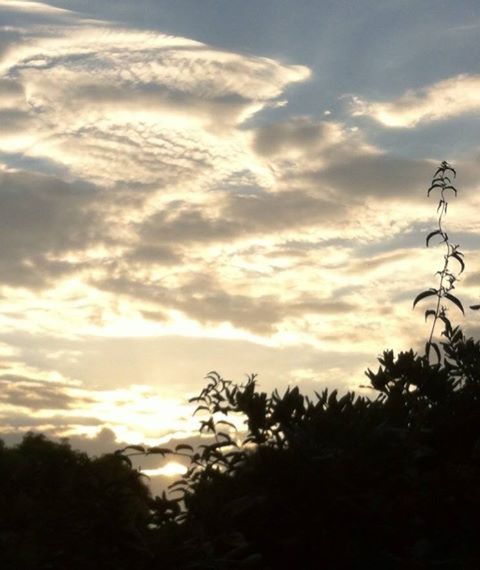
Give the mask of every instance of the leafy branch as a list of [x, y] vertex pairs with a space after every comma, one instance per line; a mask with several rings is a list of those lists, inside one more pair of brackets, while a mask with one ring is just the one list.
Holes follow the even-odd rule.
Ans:
[[[438, 361], [441, 362], [441, 354], [437, 343], [433, 341], [435, 331], [438, 321], [442, 322], [444, 326], [443, 335], [450, 335], [452, 331], [452, 326], [447, 314], [447, 308], [443, 303], [447, 301], [453, 304], [464, 314], [464, 309], [461, 302], [452, 292], [455, 288], [455, 284], [460, 274], [465, 270], [464, 256], [457, 245], [452, 244], [443, 226], [443, 220], [448, 208], [448, 193], [452, 192], [457, 196], [457, 190], [451, 180], [456, 177], [456, 171], [448, 162], [443, 161], [435, 173], [427, 193], [428, 197], [432, 191], [439, 193], [437, 228], [429, 233], [426, 238], [426, 246], [429, 247], [431, 240], [438, 236], [445, 247], [445, 251], [443, 268], [435, 273], [439, 276], [439, 283], [437, 288], [431, 288], [418, 294], [413, 303], [413, 308], [420, 301], [428, 297], [436, 297], [434, 308], [425, 310], [425, 319], [433, 317], [432, 325], [429, 337], [425, 347], [427, 359], [430, 359], [430, 353], [432, 349], [435, 351]], [[458, 272], [454, 273], [450, 268], [450, 263], [453, 258], [459, 266]]]

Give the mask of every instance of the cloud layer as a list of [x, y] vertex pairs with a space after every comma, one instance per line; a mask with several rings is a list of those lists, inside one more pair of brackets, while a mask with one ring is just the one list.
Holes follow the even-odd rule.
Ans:
[[[0, 1], [0, 14], [6, 23], [0, 30], [0, 236], [3, 246], [0, 255], [0, 330], [3, 340], [0, 410], [4, 425], [21, 432], [34, 427], [58, 435], [104, 437], [105, 441], [153, 441], [172, 432], [187, 434], [192, 429], [182, 398], [198, 389], [203, 373], [220, 364], [238, 376], [253, 369], [264, 374], [267, 388], [298, 382], [312, 391], [321, 382], [346, 388], [357, 385], [364, 364], [369, 363], [390, 338], [397, 348], [421, 343], [423, 321], [411, 313], [411, 298], [433, 280], [437, 261], [422, 246], [436, 206], [424, 193], [437, 162], [429, 156], [401, 156], [387, 152], [355, 118], [365, 115], [388, 127], [413, 127], [478, 111], [480, 86], [477, 74], [456, 76], [378, 103], [358, 95], [349, 114], [315, 117], [288, 112], [291, 92], [314, 77], [310, 68], [269, 58], [232, 52], [191, 39], [85, 19], [75, 13], [39, 3]], [[472, 155], [460, 161], [462, 204], [449, 212], [452, 233], [462, 230], [471, 254], [476, 250], [479, 160]], [[473, 299], [479, 268], [471, 255], [472, 273], [463, 290]]]

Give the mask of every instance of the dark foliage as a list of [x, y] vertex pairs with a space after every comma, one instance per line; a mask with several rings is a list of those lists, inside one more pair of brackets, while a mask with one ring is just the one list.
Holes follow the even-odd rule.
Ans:
[[[0, 447], [0, 567], [11, 569], [180, 569], [293, 568], [476, 569], [480, 568], [480, 549], [477, 536], [480, 495], [480, 342], [465, 338], [459, 328], [449, 330], [443, 343], [444, 362], [436, 365], [411, 350], [395, 356], [391, 350], [383, 352], [377, 372], [367, 371], [375, 397], [324, 391], [309, 399], [295, 387], [282, 394], [259, 393], [254, 376], [239, 386], [212, 373], [197, 400], [202, 419], [202, 431], [211, 438], [197, 450], [181, 445], [176, 450], [150, 449], [152, 453], [190, 456], [190, 471], [173, 485], [173, 495], [152, 498], [140, 475], [129, 464], [128, 453], [142, 453], [144, 448], [136, 447], [94, 459], [71, 449], [67, 443], [54, 443], [39, 435], [29, 434], [17, 448]], [[246, 431], [236, 432], [230, 420], [239, 415], [246, 419]]]
[[147, 525], [150, 519], [150, 495], [138, 472], [134, 470], [119, 456], [107, 455], [92, 460], [85, 454], [72, 450], [68, 444], [49, 441], [42, 435], [28, 434], [18, 446], [12, 448], [0, 447], [0, 565], [1, 569], [30, 570], [72, 570], [93, 568], [118, 570], [141, 567], [148, 554], [146, 543]]
[[[178, 501], [158, 498], [158, 508], [167, 515], [158, 517], [159, 536], [166, 532], [169, 537], [167, 549], [159, 552], [159, 562], [168, 549], [178, 568], [226, 569], [243, 568], [276, 569], [287, 568], [480, 569], [480, 549], [477, 535], [480, 504], [480, 343], [465, 338], [458, 328], [451, 331], [444, 343], [445, 365], [431, 365], [426, 357], [410, 351], [397, 355], [385, 350], [377, 372], [366, 371], [377, 398], [356, 397], [352, 392], [339, 398], [337, 392], [317, 394], [314, 401], [302, 395], [295, 386], [282, 395], [259, 393], [253, 377], [240, 387], [211, 372], [209, 382], [197, 400], [201, 411], [206, 413], [203, 429], [216, 440], [191, 456], [191, 469], [176, 485], [186, 508], [181, 512]], [[239, 445], [224, 418], [237, 413], [246, 415], [248, 429]]]
[[[239, 386], [212, 373], [197, 400], [203, 431], [210, 439], [196, 451], [184, 445], [174, 450], [154, 448], [148, 451], [162, 455], [189, 455], [191, 463], [188, 473], [174, 484], [171, 495], [152, 498], [140, 475], [130, 466], [128, 454], [144, 452], [139, 446], [94, 459], [73, 450], [65, 443], [53, 443], [42, 436], [30, 434], [15, 448], [0, 447], [0, 567], [22, 570], [98, 569], [241, 569], [319, 568], [446, 569], [479, 570], [480, 548], [477, 535], [480, 500], [480, 342], [465, 338], [458, 327], [447, 332], [442, 348], [445, 356], [442, 364], [434, 364], [411, 350], [397, 355], [387, 349], [380, 358], [377, 372], [367, 371], [374, 398], [324, 391], [311, 398], [302, 395], [297, 387], [268, 395], [258, 390], [254, 376]], [[232, 426], [239, 414], [246, 420], [246, 430], [237, 433]]]

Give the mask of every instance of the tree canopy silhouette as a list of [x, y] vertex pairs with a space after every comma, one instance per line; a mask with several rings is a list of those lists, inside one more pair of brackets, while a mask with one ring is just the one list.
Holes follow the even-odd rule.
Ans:
[[132, 469], [120, 456], [108, 455], [91, 459], [86, 454], [72, 450], [67, 442], [59, 443], [47, 440], [42, 434], [26, 434], [21, 444], [11, 448], [0, 445], [0, 566], [5, 569], [28, 570], [101, 568], [106, 569], [124, 569], [138, 567], [145, 555], [145, 538], [150, 517], [150, 493], [139, 473]]
[[[197, 400], [202, 412], [206, 412], [204, 431], [214, 437], [214, 442], [191, 454], [191, 469], [173, 486], [180, 491], [178, 500], [163, 498], [163, 509], [173, 502], [184, 503], [184, 509], [171, 510], [160, 524], [167, 528], [176, 525], [182, 532], [178, 547], [180, 559], [187, 556], [196, 568], [305, 568], [374, 568], [391, 569], [422, 568], [478, 569], [480, 560], [476, 522], [480, 506], [480, 343], [467, 338], [456, 327], [444, 342], [445, 364], [430, 365], [428, 358], [409, 351], [396, 355], [388, 350], [383, 353], [378, 372], [366, 371], [376, 395], [375, 399], [324, 391], [312, 399], [302, 395], [297, 387], [288, 389], [283, 395], [259, 392], [253, 376], [240, 387], [211, 372], [208, 383]], [[225, 416], [238, 413], [245, 415], [248, 429], [241, 437], [225, 430]]]

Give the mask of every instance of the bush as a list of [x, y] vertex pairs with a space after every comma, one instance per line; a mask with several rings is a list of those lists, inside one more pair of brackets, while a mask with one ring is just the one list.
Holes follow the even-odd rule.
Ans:
[[[202, 429], [215, 440], [191, 455], [191, 466], [187, 475], [173, 486], [180, 491], [180, 499], [157, 499], [160, 510], [170, 503], [183, 503], [184, 509], [166, 518], [158, 533], [177, 525], [177, 560], [184, 560], [185, 567], [230, 569], [237, 568], [380, 568], [385, 569], [426, 568], [475, 569], [480, 567], [480, 552], [476, 530], [480, 501], [480, 343], [466, 338], [457, 327], [444, 342], [445, 364], [430, 365], [427, 358], [410, 351], [395, 356], [392, 351], [384, 351], [378, 372], [366, 371], [377, 396], [373, 399], [324, 391], [313, 399], [303, 396], [295, 386], [282, 395], [259, 393], [254, 376], [240, 387], [214, 373], [197, 400], [204, 415]], [[244, 414], [247, 428], [240, 442], [226, 422], [229, 415]]]
[[72, 450], [66, 442], [56, 443], [48, 440], [42, 435], [31, 433], [25, 436], [21, 444], [12, 448], [0, 447], [0, 567], [20, 570], [67, 569], [71, 570], [91, 568], [114, 569], [140, 568], [147, 555], [145, 540], [150, 514], [151, 498], [147, 487], [136, 472], [120, 456], [106, 455], [91, 460], [86, 454]]

